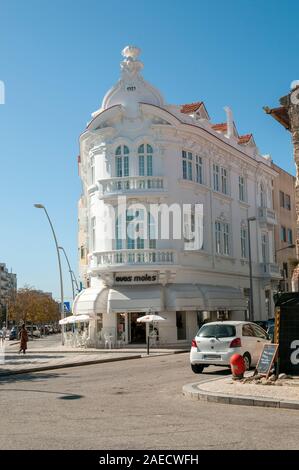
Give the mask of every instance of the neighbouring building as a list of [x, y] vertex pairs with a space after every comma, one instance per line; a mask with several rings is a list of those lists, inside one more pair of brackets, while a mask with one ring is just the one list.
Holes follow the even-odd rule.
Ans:
[[[182, 344], [192, 338], [202, 321], [220, 318], [245, 319], [247, 315], [250, 287], [249, 271], [248, 218], [256, 218], [250, 224], [253, 282], [254, 314], [256, 320], [273, 316], [273, 295], [281, 278], [279, 267], [275, 261], [274, 231], [277, 223], [277, 215], [273, 207], [273, 182], [279, 174], [272, 166], [270, 157], [260, 155], [252, 134], [239, 135], [230, 109], [226, 108], [226, 122], [213, 124], [203, 101], [181, 105], [167, 105], [159, 91], [143, 79], [140, 73], [143, 65], [138, 57], [140, 50], [129, 45], [123, 52], [124, 59], [121, 63], [121, 79], [105, 95], [100, 109], [96, 111], [80, 138], [79, 174], [82, 182], [83, 192], [79, 202], [79, 252], [81, 281], [85, 289], [74, 299], [73, 310], [74, 315], [89, 314], [90, 337], [94, 343], [105, 333], [123, 337], [126, 343], [144, 343], [150, 326], [137, 322], [138, 317], [150, 311], [159, 313], [166, 319], [158, 325], [159, 340], [167, 344]], [[173, 208], [175, 204], [191, 204], [190, 214], [182, 216], [182, 234], [180, 238], [159, 236], [160, 225], [169, 215], [165, 207], [175, 216]], [[127, 229], [133, 221], [138, 235], [136, 239]], [[201, 231], [202, 244], [195, 245], [196, 230]], [[152, 217], [151, 204], [157, 204], [160, 210]], [[203, 217], [194, 209], [199, 203], [203, 208]], [[105, 236], [113, 219], [112, 236]], [[126, 199], [126, 209], [121, 208], [120, 198]], [[147, 227], [147, 238], [141, 235]]]
[[273, 180], [273, 207], [277, 215], [278, 222], [274, 229], [275, 243], [276, 261], [279, 265], [282, 278], [279, 285], [280, 292], [288, 292], [292, 290], [292, 279], [293, 271], [296, 265], [296, 247], [295, 243], [296, 239], [296, 218], [295, 195], [295, 177], [284, 170], [272, 162], [272, 168], [278, 173], [278, 177]]
[[[296, 253], [297, 261], [299, 258], [299, 80], [294, 80], [291, 85], [291, 90], [289, 94], [281, 98], [280, 99], [280, 106], [275, 108], [264, 107], [265, 112], [270, 115], [282, 125], [286, 130], [290, 131], [292, 138], [294, 153], [294, 160], [296, 168], [295, 191], [296, 228], [296, 237], [295, 241], [296, 247]], [[292, 291], [299, 291], [299, 263], [293, 271], [292, 278]]]
[[7, 268], [5, 263], [0, 263], [0, 321], [0, 328], [1, 328], [3, 320], [4, 322], [6, 318], [6, 314], [9, 303], [9, 301], [13, 298], [16, 293], [17, 289], [17, 277], [15, 273], [9, 272]]

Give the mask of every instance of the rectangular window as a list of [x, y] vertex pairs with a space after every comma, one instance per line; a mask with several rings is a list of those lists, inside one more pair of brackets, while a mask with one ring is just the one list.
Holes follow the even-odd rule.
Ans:
[[283, 226], [281, 226], [281, 241], [285, 242], [287, 241], [286, 228]]
[[116, 250], [121, 250], [123, 247], [122, 241], [121, 226], [121, 215], [119, 215], [116, 219]]
[[148, 244], [150, 249], [156, 249], [156, 230], [154, 217], [149, 212], [148, 215], [148, 234], [149, 244]]
[[267, 234], [262, 234], [262, 259], [263, 263], [266, 263], [268, 259], [268, 243]]
[[290, 195], [285, 194], [285, 207], [287, 210], [291, 210], [291, 204]]
[[193, 178], [192, 177], [192, 153], [190, 152], [188, 152], [188, 167], [187, 165], [188, 171], [188, 180], [191, 180], [191, 182]]
[[220, 169], [218, 165], [214, 164], [213, 165], [213, 188], [215, 191], [219, 191], [220, 189]]
[[292, 244], [293, 242], [293, 238], [292, 231], [293, 230], [289, 229], [287, 231], [287, 240], [289, 244]]
[[225, 255], [229, 255], [230, 251], [229, 240], [229, 226], [227, 223], [223, 223], [223, 254]]
[[196, 182], [202, 184], [203, 182], [203, 164], [202, 159], [200, 156], [196, 155], [195, 167], [196, 169]]
[[215, 236], [216, 252], [217, 254], [228, 255], [230, 254], [230, 228], [228, 223], [227, 223], [216, 221], [215, 224]]
[[241, 201], [245, 201], [245, 178], [243, 176], [239, 176], [239, 200]]
[[248, 257], [247, 250], [247, 229], [243, 227], [241, 227], [241, 258], [245, 259], [246, 258]]
[[279, 193], [280, 201], [280, 207], [285, 207], [285, 196], [284, 192], [280, 191]]
[[145, 174], [144, 159], [144, 155], [139, 155], [139, 176], [144, 176]]
[[182, 163], [183, 175], [183, 179], [187, 179], [187, 158], [186, 151], [182, 151]]
[[221, 192], [225, 194], [227, 194], [228, 190], [227, 179], [227, 170], [225, 168], [221, 168]]
[[219, 222], [215, 222], [215, 236], [216, 248], [216, 252], [217, 254], [221, 254], [222, 250], [221, 249], [221, 223]]

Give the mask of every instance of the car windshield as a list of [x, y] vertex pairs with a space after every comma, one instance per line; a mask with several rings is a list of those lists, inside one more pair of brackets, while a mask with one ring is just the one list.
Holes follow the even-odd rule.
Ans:
[[197, 334], [197, 336], [202, 337], [208, 338], [211, 337], [220, 338], [231, 337], [236, 336], [236, 330], [234, 326], [233, 325], [221, 324], [206, 324], [208, 325], [203, 325]]

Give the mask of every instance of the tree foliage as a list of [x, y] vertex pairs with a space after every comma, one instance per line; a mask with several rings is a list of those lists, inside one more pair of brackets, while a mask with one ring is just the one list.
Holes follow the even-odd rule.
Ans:
[[31, 287], [27, 286], [18, 290], [14, 299], [10, 303], [8, 312], [9, 320], [13, 320], [18, 323], [23, 322], [25, 323], [30, 322], [38, 324], [44, 324], [59, 321], [59, 304], [49, 295], [40, 291], [38, 291]]

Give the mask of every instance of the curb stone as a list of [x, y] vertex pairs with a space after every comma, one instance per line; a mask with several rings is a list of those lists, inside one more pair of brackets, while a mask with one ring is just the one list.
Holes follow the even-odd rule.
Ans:
[[[255, 396], [242, 396], [227, 394], [213, 392], [209, 392], [201, 389], [200, 385], [211, 381], [211, 380], [202, 382], [187, 384], [183, 386], [182, 391], [183, 395], [187, 398], [193, 400], [197, 400], [215, 403], [221, 403], [235, 405], [253, 406], [278, 408], [287, 409], [295, 409], [299, 410], [299, 401], [287, 400], [279, 400], [267, 398], [259, 398]], [[218, 378], [212, 380], [223, 380]]]

